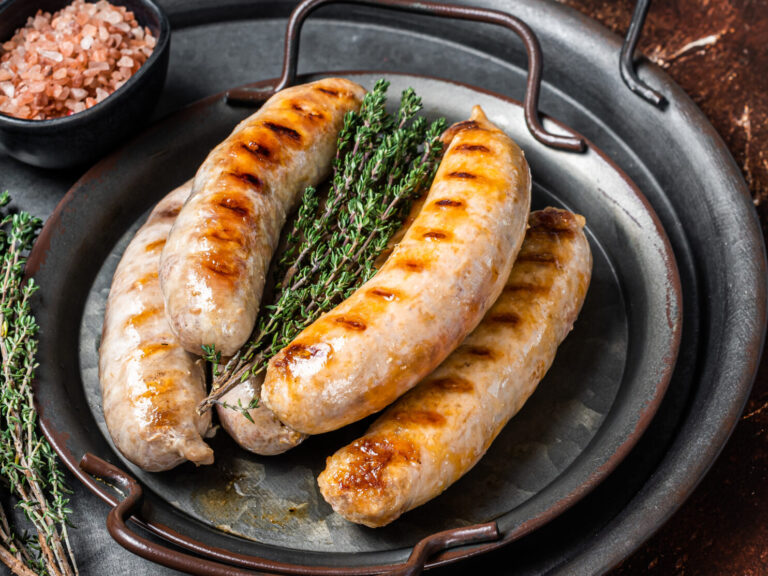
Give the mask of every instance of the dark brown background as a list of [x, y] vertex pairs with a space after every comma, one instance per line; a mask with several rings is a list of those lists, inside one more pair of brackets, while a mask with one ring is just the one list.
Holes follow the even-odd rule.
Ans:
[[[749, 185], [765, 235], [768, 231], [768, 0], [657, 0], [651, 6], [639, 50], [647, 57], [666, 70], [703, 110], [729, 146]], [[718, 460], [690, 499], [651, 540], [613, 572], [611, 576], [626, 576], [638, 574], [667, 575], [723, 575], [756, 576], [768, 573], [768, 356], [764, 354], [752, 394], [735, 432]], [[634, 5], [631, 0], [560, 0], [597, 20], [622, 36], [626, 33]]]

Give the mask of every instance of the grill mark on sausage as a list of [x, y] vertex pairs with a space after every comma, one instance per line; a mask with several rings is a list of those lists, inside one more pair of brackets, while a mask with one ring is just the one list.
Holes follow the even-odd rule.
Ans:
[[406, 270], [410, 272], [422, 272], [427, 267], [424, 261], [413, 259], [407, 258], [402, 259], [395, 260], [395, 267]]
[[465, 353], [475, 356], [487, 358], [491, 359], [494, 357], [494, 353], [490, 348], [483, 346], [464, 345], [460, 347]]
[[450, 199], [449, 198], [438, 200], [433, 203], [438, 207], [443, 208], [449, 208], [447, 207], [456, 208], [461, 207], [465, 204], [462, 201]]
[[175, 392], [174, 378], [165, 377], [159, 377], [156, 379], [148, 379], [144, 381], [146, 391], [136, 396], [134, 400], [138, 403], [144, 404], [143, 400], [149, 400], [146, 413], [150, 425], [159, 428], [166, 428], [178, 425], [178, 415], [175, 409], [175, 404], [172, 400], [158, 401], [158, 397], [167, 395]]
[[175, 218], [179, 215], [182, 206], [181, 204], [172, 206], [169, 207], [154, 213], [153, 217], [160, 219], [164, 219]]
[[161, 312], [162, 310], [159, 308], [151, 307], [153, 308], [147, 308], [140, 312], [131, 316], [126, 323], [129, 326], [133, 327], [137, 327], [141, 325], [147, 321]]
[[466, 120], [454, 124], [452, 127], [456, 130], [461, 130], [480, 129], [479, 125], [476, 121], [472, 120]]
[[273, 359], [272, 364], [275, 368], [290, 370], [291, 365], [299, 361], [311, 359], [322, 355], [329, 359], [333, 351], [329, 345], [313, 344], [309, 345], [301, 343], [293, 343], [284, 349]]
[[145, 250], [147, 252], [151, 252], [163, 247], [166, 243], [166, 239], [160, 239], [146, 245]]
[[455, 171], [450, 173], [447, 175], [453, 178], [464, 179], [475, 179], [478, 177], [477, 176], [471, 173], [463, 171]]
[[142, 357], [147, 357], [156, 353], [169, 350], [173, 347], [168, 343], [155, 343], [153, 344], [148, 344], [141, 347], [140, 350]]
[[394, 464], [405, 462], [418, 461], [417, 452], [413, 444], [407, 441], [391, 441], [387, 438], [363, 437], [352, 443], [346, 451], [349, 456], [349, 466], [344, 467], [335, 477], [339, 490], [358, 490], [379, 489], [383, 488], [386, 482], [383, 471], [390, 463]]
[[451, 235], [449, 232], [438, 230], [430, 230], [423, 233], [422, 238], [432, 241], [437, 241], [449, 239]]
[[492, 322], [506, 324], [515, 325], [519, 323], [521, 319], [517, 314], [509, 312], [504, 313], [497, 313], [490, 315], [489, 320]]
[[428, 383], [432, 386], [442, 390], [451, 392], [468, 393], [473, 392], [475, 388], [473, 383], [465, 379], [458, 377], [445, 377], [433, 380]]
[[547, 285], [543, 286], [530, 284], [510, 284], [503, 287], [503, 292], [507, 293], [522, 292], [528, 292], [536, 294], [544, 293], [549, 291], [551, 287]]
[[289, 127], [276, 123], [268, 121], [264, 121], [264, 125], [269, 129], [279, 136], [288, 138], [296, 142], [301, 142], [301, 137], [300, 133], [293, 129]]
[[398, 410], [391, 414], [391, 418], [403, 424], [414, 424], [433, 427], [440, 427], [445, 425], [446, 419], [443, 415], [438, 412], [431, 410], [418, 410], [405, 409]]
[[239, 228], [227, 225], [221, 222], [215, 222], [213, 226], [206, 231], [205, 237], [215, 239], [221, 242], [227, 243], [231, 242], [241, 246], [245, 245], [246, 241], [245, 236]]
[[237, 265], [222, 259], [217, 258], [217, 253], [207, 252], [201, 257], [201, 265], [208, 270], [219, 276], [230, 277], [238, 274], [239, 270]]
[[305, 109], [299, 104], [293, 101], [291, 104], [292, 109], [300, 113], [311, 120], [319, 120], [324, 119], [324, 115], [320, 112]]
[[372, 295], [383, 299], [388, 302], [393, 301], [400, 298], [396, 292], [389, 289], [377, 288], [376, 287], [368, 290], [368, 293]]
[[243, 172], [233, 172], [231, 171], [226, 174], [240, 181], [250, 187], [254, 188], [258, 192], [264, 192], [263, 188], [263, 184], [262, 180], [255, 175]]
[[366, 324], [362, 321], [358, 319], [342, 316], [340, 316], [333, 319], [334, 322], [339, 324], [349, 329], [357, 331], [363, 331], [367, 328]]
[[459, 144], [452, 150], [457, 151], [471, 151], [488, 152], [492, 151], [488, 147], [478, 144], [473, 144], [466, 143], [462, 144]]
[[318, 86], [315, 88], [319, 91], [329, 95], [337, 97], [339, 96], [339, 92], [335, 90], [330, 89], [321, 87], [322, 86]]
[[158, 276], [158, 272], [154, 271], [149, 273], [137, 280], [132, 284], [132, 288], [137, 288], [141, 287], [150, 282], [157, 280]]
[[553, 208], [548, 208], [535, 212], [531, 217], [529, 222], [532, 229], [543, 229], [555, 232], [566, 232], [573, 233], [578, 227], [576, 216], [567, 211]]
[[260, 159], [265, 159], [270, 158], [271, 154], [271, 150], [267, 147], [254, 141], [250, 141], [246, 142], [241, 142], [240, 146], [244, 150], [250, 154]]
[[553, 253], [545, 252], [540, 252], [536, 253], [522, 253], [517, 257], [517, 262], [529, 262], [545, 264], [551, 264], [560, 269], [561, 264], [560, 262]]

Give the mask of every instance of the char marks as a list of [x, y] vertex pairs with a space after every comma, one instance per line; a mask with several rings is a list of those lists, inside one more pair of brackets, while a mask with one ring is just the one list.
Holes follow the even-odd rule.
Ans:
[[393, 300], [399, 299], [397, 292], [389, 289], [375, 287], [368, 290], [368, 294], [381, 298], [388, 302], [395, 301]]
[[551, 286], [544, 286], [532, 284], [509, 284], [504, 287], [503, 291], [506, 293], [518, 293], [527, 292], [535, 294], [542, 294], [550, 291]]
[[301, 142], [301, 137], [300, 133], [293, 129], [284, 125], [269, 121], [265, 121], [264, 124], [265, 126], [277, 135], [281, 137], [285, 137], [296, 142]]
[[475, 151], [479, 152], [488, 153], [492, 151], [489, 148], [483, 145], [479, 144], [475, 144], [463, 143], [465, 144], [460, 144], [454, 147], [452, 151], [462, 151], [473, 152]]
[[452, 178], [463, 179], [476, 179], [477, 177], [476, 175], [468, 172], [462, 171], [455, 171], [448, 174], [448, 176]]
[[398, 258], [393, 265], [397, 268], [405, 270], [409, 272], [420, 272], [424, 271], [427, 267], [425, 262], [421, 260], [410, 258]]
[[351, 330], [360, 331], [364, 331], [367, 327], [365, 323], [362, 320], [350, 317], [343, 316], [339, 316], [333, 319], [334, 322], [343, 326]]
[[379, 490], [384, 488], [386, 481], [384, 477], [384, 470], [391, 464], [418, 461], [417, 450], [410, 442], [367, 436], [354, 441], [347, 449], [350, 458], [349, 466], [343, 468], [335, 479], [340, 490]]
[[537, 252], [523, 253], [521, 252], [517, 258], [517, 262], [530, 262], [544, 264], [551, 264], [560, 269], [561, 264], [560, 262], [553, 253], [545, 252]]
[[442, 208], [458, 208], [464, 205], [463, 201], [446, 198], [435, 201], [435, 206]]
[[146, 308], [142, 311], [138, 313], [131, 316], [128, 320], [126, 324], [132, 327], [136, 327], [140, 326], [152, 318], [158, 315], [158, 314], [163, 311], [159, 308], [153, 307], [149, 307], [151, 308]]
[[228, 172], [227, 174], [231, 177], [236, 179], [259, 192], [263, 192], [263, 183], [261, 179], [254, 175], [249, 173], [243, 172]]
[[466, 393], [470, 393], [474, 391], [475, 387], [471, 381], [458, 377], [444, 377], [429, 381], [427, 384], [438, 389], [451, 392]]
[[177, 205], [173, 205], [158, 211], [153, 214], [153, 218], [164, 219], [176, 219], [180, 212], [183, 205], [179, 204]]
[[230, 258], [221, 259], [217, 257], [219, 255], [214, 252], [205, 252], [201, 258], [201, 263], [203, 267], [218, 276], [231, 277], [239, 274], [240, 267], [233, 263]]
[[478, 357], [493, 359], [494, 355], [493, 351], [489, 348], [484, 346], [468, 345], [462, 345], [459, 349], [467, 354]]
[[439, 230], [430, 230], [422, 233], [422, 238], [431, 241], [437, 241], [450, 239], [451, 235], [450, 232]]
[[521, 320], [520, 316], [512, 312], [502, 312], [498, 313], [493, 313], [488, 317], [491, 322], [505, 324], [514, 325], [518, 324]]
[[151, 252], [161, 248], [165, 245], [166, 241], [167, 240], [163, 238], [152, 242], [146, 245], [145, 250], [147, 252]]
[[414, 424], [422, 426], [437, 427], [443, 427], [446, 423], [446, 418], [441, 414], [433, 410], [416, 410], [404, 408], [406, 409], [396, 410], [389, 416], [394, 420], [404, 425], [410, 424]]
[[240, 143], [240, 147], [248, 153], [260, 159], [266, 159], [270, 158], [272, 153], [270, 149], [262, 144], [260, 144], [257, 142], [249, 140], [249, 141]]
[[321, 92], [335, 97], [339, 97], [340, 93], [338, 91], [327, 88], [325, 88], [321, 86], [317, 86], [316, 89]]

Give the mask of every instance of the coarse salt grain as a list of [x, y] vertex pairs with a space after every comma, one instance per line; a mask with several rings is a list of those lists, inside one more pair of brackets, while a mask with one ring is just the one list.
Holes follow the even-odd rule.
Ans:
[[0, 113], [28, 119], [54, 118], [79, 112], [102, 101], [121, 86], [148, 58], [156, 44], [156, 40], [148, 28], [139, 27], [132, 12], [103, 0], [91, 3], [84, 0], [74, 0], [71, 4], [53, 15], [40, 11], [0, 47]]

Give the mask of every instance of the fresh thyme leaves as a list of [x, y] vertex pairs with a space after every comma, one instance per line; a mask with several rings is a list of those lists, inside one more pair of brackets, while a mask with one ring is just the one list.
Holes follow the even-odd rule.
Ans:
[[[359, 113], [347, 113], [338, 141], [329, 192], [325, 200], [313, 187], [307, 188], [287, 239], [287, 248], [277, 263], [273, 303], [263, 307], [251, 340], [222, 367], [216, 362], [212, 393], [198, 406], [198, 412], [203, 413], [215, 404], [222, 404], [220, 398], [238, 384], [263, 371], [269, 359], [294, 339], [298, 333], [324, 313], [337, 305], [375, 274], [375, 262], [406, 217], [412, 201], [431, 183], [442, 152], [442, 144], [439, 137], [445, 128], [445, 120], [441, 118], [431, 124], [417, 115], [422, 107], [421, 100], [410, 87], [402, 93], [398, 112], [393, 117], [385, 108], [388, 82], [380, 79], [363, 100]], [[257, 397], [246, 407], [233, 407], [245, 414], [259, 403]]]
[[[0, 509], [0, 558], [14, 573], [19, 575], [42, 574], [53, 576], [72, 576], [78, 573], [68, 536], [68, 491], [54, 453], [47, 441], [39, 432], [33, 399], [32, 382], [37, 365], [36, 359], [38, 326], [30, 309], [30, 299], [38, 287], [33, 280], [24, 279], [25, 255], [35, 240], [41, 221], [25, 212], [0, 216], [0, 353], [2, 357], [2, 372], [0, 376], [0, 475], [18, 501], [17, 505], [36, 530], [36, 537], [20, 538], [14, 533], [5, 512]], [[0, 194], [0, 209], [8, 204], [9, 197], [7, 192]]]

